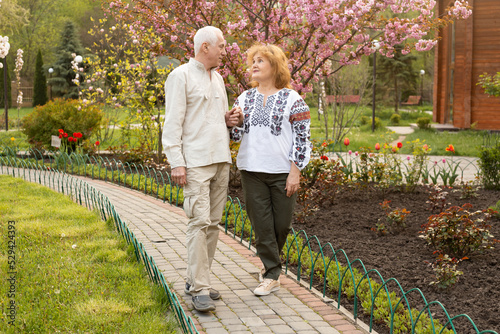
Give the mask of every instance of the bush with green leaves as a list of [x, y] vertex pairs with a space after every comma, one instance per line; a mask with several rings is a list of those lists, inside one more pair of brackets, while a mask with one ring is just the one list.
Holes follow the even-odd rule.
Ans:
[[428, 222], [422, 225], [423, 230], [421, 231], [419, 237], [423, 238], [426, 242], [437, 250], [454, 257], [461, 258], [467, 256], [476, 252], [480, 252], [486, 249], [492, 248], [494, 244], [500, 242], [494, 238], [490, 231], [491, 225], [487, 224], [491, 217], [495, 212], [490, 209], [481, 211], [469, 212], [473, 205], [466, 203], [462, 207], [454, 206], [447, 209], [439, 214], [430, 216]]
[[360, 125], [364, 125], [371, 124], [370, 121], [371, 123], [371, 118], [368, 116], [361, 116], [360, 119]]
[[103, 116], [102, 111], [95, 106], [90, 106], [80, 107], [78, 101], [74, 100], [68, 100], [56, 99], [43, 106], [39, 106], [30, 114], [24, 118], [24, 128], [23, 132], [27, 135], [29, 143], [39, 147], [50, 148], [52, 135], [59, 135], [58, 129], [63, 129], [66, 133], [71, 134], [77, 132], [82, 133], [82, 140], [88, 140], [95, 132], [99, 130]]
[[[360, 124], [363, 126], [369, 126], [370, 128], [372, 127], [372, 123], [373, 121], [371, 117], [366, 116], [362, 116], [360, 120]], [[375, 119], [374, 126], [375, 124], [375, 129], [379, 129], [383, 127], [383, 125], [381, 120], [379, 117], [375, 117]]]
[[494, 215], [499, 218], [500, 218], [500, 200], [493, 206], [489, 208], [493, 210], [496, 212]]
[[490, 147], [480, 147], [480, 156], [479, 165], [483, 184], [486, 189], [493, 189], [500, 190], [500, 143], [498, 143], [494, 146]]
[[434, 272], [436, 280], [431, 282], [430, 284], [435, 286], [439, 289], [445, 290], [450, 288], [454, 286], [459, 280], [459, 276], [463, 275], [462, 271], [457, 270], [457, 265], [464, 260], [468, 258], [466, 257], [461, 259], [453, 258], [446, 254], [444, 254], [440, 251], [433, 252], [438, 255], [436, 259], [433, 263], [428, 263], [432, 268]]
[[390, 118], [390, 120], [391, 124], [395, 125], [399, 125], [400, 124], [401, 116], [401, 115], [394, 113], [396, 114], [393, 114]]
[[419, 117], [416, 122], [419, 129], [430, 129], [430, 122], [431, 122], [430, 118], [426, 117]]
[[500, 96], [500, 72], [495, 73], [497, 74], [490, 75], [486, 73], [483, 73], [483, 74], [479, 76], [479, 80], [477, 84], [481, 86], [485, 91], [485, 93], [491, 96], [496, 96], [496, 97]]

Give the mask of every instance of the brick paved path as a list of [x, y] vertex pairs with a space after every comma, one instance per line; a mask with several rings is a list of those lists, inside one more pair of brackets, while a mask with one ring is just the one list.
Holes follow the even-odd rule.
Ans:
[[[332, 333], [355, 334], [367, 333], [367, 326], [359, 321], [355, 324], [349, 312], [342, 308], [338, 309], [333, 305], [324, 301], [319, 294], [304, 287], [290, 276], [281, 275], [281, 288], [278, 292], [262, 297], [255, 297], [252, 292], [258, 284], [258, 274], [261, 262], [255, 255], [254, 250], [250, 250], [231, 237], [221, 232], [213, 265], [212, 286], [221, 292], [222, 298], [216, 302], [216, 311], [212, 313], [200, 313], [192, 308], [191, 297], [183, 293], [187, 254], [185, 244], [185, 234], [187, 219], [182, 209], [155, 199], [140, 192], [102, 181], [83, 178], [86, 182], [108, 198], [121, 218], [144, 246], [148, 254], [153, 257], [156, 264], [180, 300], [187, 315], [192, 317], [200, 333], [215, 334], [229, 333], [233, 334], [242, 333]], [[3, 172], [12, 175], [12, 171], [4, 167]]]

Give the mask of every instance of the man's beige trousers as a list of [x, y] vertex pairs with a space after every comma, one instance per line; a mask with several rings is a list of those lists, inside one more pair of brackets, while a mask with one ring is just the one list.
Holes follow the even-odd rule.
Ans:
[[210, 271], [217, 244], [219, 230], [218, 225], [221, 219], [224, 207], [227, 200], [227, 192], [229, 177], [229, 169], [230, 165], [227, 163], [219, 163], [206, 166], [187, 169], [187, 183], [184, 189], [184, 210], [189, 220], [186, 236], [188, 256], [187, 276], [186, 280], [191, 286], [190, 290], [193, 295], [209, 294], [210, 285]]

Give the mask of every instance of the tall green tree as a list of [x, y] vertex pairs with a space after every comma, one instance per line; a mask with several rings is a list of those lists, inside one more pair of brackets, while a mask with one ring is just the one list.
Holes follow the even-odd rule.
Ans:
[[61, 35], [60, 43], [56, 50], [57, 58], [56, 62], [51, 66], [54, 70], [53, 77], [49, 79], [49, 83], [53, 92], [54, 96], [70, 99], [74, 99], [78, 98], [78, 86], [72, 82], [76, 74], [71, 64], [73, 60], [72, 54], [83, 55], [84, 51], [80, 43], [79, 37], [77, 36], [74, 24], [70, 21], [68, 21]]
[[10, 37], [20, 29], [20, 28], [28, 23], [28, 10], [23, 7], [21, 3], [20, 5], [17, 0], [5, 0], [1, 2], [0, 13], [0, 35], [6, 35]]
[[33, 107], [40, 105], [45, 105], [48, 99], [47, 94], [47, 86], [46, 77], [43, 68], [43, 62], [41, 50], [39, 50], [37, 56], [36, 60], [35, 73], [34, 82], [33, 103]]
[[[43, 57], [46, 64], [53, 63], [57, 57], [55, 51], [55, 47], [58, 43], [60, 35], [60, 31], [64, 28], [66, 21], [71, 21], [75, 24], [78, 35], [82, 38], [87, 35], [88, 30], [87, 26], [91, 23], [89, 17], [95, 13], [89, 14], [89, 11], [95, 8], [95, 12], [99, 13], [100, 5], [100, 1], [90, 0], [3, 0], [0, 12], [0, 33], [5, 32], [1, 35], [9, 35], [11, 46], [14, 50], [21, 48], [24, 52], [23, 58], [25, 66], [23, 66], [22, 77], [28, 79], [29, 81], [33, 80], [37, 53], [39, 49], [42, 51]], [[20, 8], [24, 11], [22, 19], [15, 19], [11, 14], [8, 20], [3, 20], [4, 3], [13, 3], [17, 3]], [[8, 23], [12, 25], [15, 23], [17, 28], [11, 34], [2, 29], [2, 25]], [[92, 45], [87, 43], [82, 46], [89, 47]]]
[[392, 58], [386, 57], [377, 57], [377, 79], [382, 82], [382, 85], [378, 85], [376, 86], [381, 87], [387, 92], [389, 86], [393, 91], [393, 95], [395, 112], [399, 113], [399, 102], [403, 91], [415, 91], [416, 87], [417, 73], [412, 69], [412, 64], [416, 59], [415, 55], [410, 53], [406, 54], [402, 54], [403, 45], [396, 45], [394, 48], [394, 53]]

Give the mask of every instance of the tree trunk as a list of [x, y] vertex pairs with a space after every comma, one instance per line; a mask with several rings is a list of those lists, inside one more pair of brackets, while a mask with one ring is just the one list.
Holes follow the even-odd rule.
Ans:
[[399, 91], [397, 75], [395, 75], [394, 78], [395, 97], [395, 113], [398, 114], [399, 114]]

